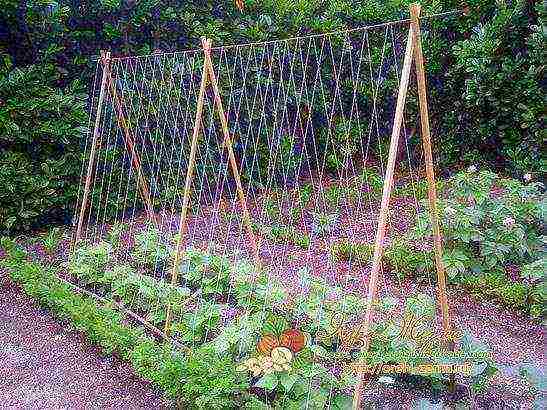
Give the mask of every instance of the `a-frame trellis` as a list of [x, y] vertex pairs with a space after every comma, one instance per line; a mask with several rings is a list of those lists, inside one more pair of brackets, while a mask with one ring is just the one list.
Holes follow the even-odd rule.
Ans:
[[[178, 239], [175, 251], [174, 261], [171, 276], [171, 283], [176, 284], [178, 280], [178, 272], [181, 253], [183, 249], [184, 237], [186, 230], [186, 223], [188, 208], [191, 192], [190, 193], [194, 171], [198, 136], [200, 132], [202, 121], [203, 106], [207, 84], [210, 83], [214, 94], [214, 102], [220, 119], [224, 143], [227, 148], [230, 164], [236, 184], [238, 196], [248, 237], [252, 248], [256, 265], [260, 266], [260, 259], [257, 244], [253, 230], [244, 192], [242, 186], [231, 139], [229, 132], [228, 125], [222, 102], [214, 69], [211, 59], [211, 40], [207, 39], [202, 39], [204, 55], [204, 62], [198, 98], [197, 107], [191, 143], [190, 154], [186, 176], [181, 217], [178, 232]], [[171, 305], [168, 305], [164, 332], [169, 335], [171, 319]]]
[[[380, 211], [376, 233], [365, 316], [362, 329], [366, 337], [363, 349], [367, 350], [369, 346], [369, 329], [373, 320], [374, 308], [383, 253], [383, 246], [387, 228], [390, 199], [394, 182], [394, 174], [400, 135], [402, 128], [405, 105], [412, 67], [414, 61], [418, 89], [421, 124], [421, 135], [427, 175], [429, 207], [432, 225], [437, 279], [437, 295], [442, 317], [444, 340], [449, 348], [453, 350], [452, 333], [446, 291], [446, 281], [442, 258], [442, 241], [437, 214], [437, 198], [434, 175], [424, 66], [420, 30], [420, 5], [412, 5], [410, 9], [411, 17], [398, 93], [396, 109], [391, 136], [388, 160], [386, 165]], [[232, 141], [214, 66], [211, 57], [211, 40], [202, 39], [203, 64], [188, 158], [178, 233], [173, 266], [171, 268], [171, 284], [177, 284], [181, 254], [185, 247], [188, 209], [191, 196], [191, 188], [194, 176], [197, 146], [197, 142], [203, 125], [203, 107], [206, 96], [206, 89], [210, 85], [214, 96], [214, 106], [220, 122], [223, 139], [223, 147], [227, 149], [229, 163], [236, 185], [236, 189], [248, 240], [257, 266], [261, 265], [259, 247], [255, 237], [235, 155]], [[121, 131], [124, 145], [130, 157], [132, 169], [135, 173], [138, 191], [144, 205], [148, 219], [154, 223], [157, 219], [151, 199], [150, 188], [142, 170], [141, 159], [135, 147], [136, 141], [127, 122], [124, 101], [117, 89], [117, 85], [110, 72], [110, 53], [102, 53], [101, 60], [103, 70], [94, 129], [80, 207], [78, 215], [75, 242], [80, 241], [87, 207], [89, 202], [89, 194], [99, 142], [101, 110], [106, 96], [110, 96], [118, 127]], [[354, 408], [360, 408], [360, 393], [363, 383], [363, 375], [360, 374], [354, 397]], [[164, 334], [169, 335], [172, 316], [172, 306], [168, 305], [164, 327]]]

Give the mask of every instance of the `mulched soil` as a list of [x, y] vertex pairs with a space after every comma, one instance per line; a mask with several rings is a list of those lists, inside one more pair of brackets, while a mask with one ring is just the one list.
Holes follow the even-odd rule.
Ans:
[[135, 375], [130, 365], [112, 357], [102, 357], [97, 349], [87, 343], [81, 334], [70, 330], [38, 306], [8, 279], [0, 274], [0, 409], [72, 409], [95, 408], [130, 409], [156, 409], [167, 408], [168, 404], [152, 386]]

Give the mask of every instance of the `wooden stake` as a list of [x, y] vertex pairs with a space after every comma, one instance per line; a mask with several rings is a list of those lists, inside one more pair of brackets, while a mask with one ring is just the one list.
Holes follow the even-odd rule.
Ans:
[[[381, 260], [383, 253], [383, 245], [386, 231], [390, 197], [394, 180], [394, 170], [400, 133], [401, 129], [412, 62], [413, 44], [413, 29], [412, 25], [409, 29], [403, 66], [400, 82], [397, 102], [391, 139], [388, 159], [384, 181], [382, 198], [374, 249], [372, 265], [368, 289], [366, 314], [363, 326], [364, 327], [365, 341], [362, 351], [366, 353], [368, 351], [370, 343], [370, 327], [374, 310], [373, 305], [376, 298], [378, 279], [381, 266]], [[359, 370], [357, 384], [354, 393], [353, 408], [357, 409], [361, 407], [361, 401], [360, 396], [363, 383], [363, 372]], [[362, 365], [357, 367], [361, 369]]]
[[118, 126], [124, 130], [124, 140], [127, 148], [130, 152], [133, 166], [137, 174], [137, 183], [146, 208], [147, 214], [150, 220], [157, 224], [156, 217], [152, 205], [150, 192], [146, 181], [143, 175], [142, 170], [140, 157], [136, 149], [134, 140], [129, 129], [129, 127], [125, 118], [121, 97], [118, 95], [116, 87], [109, 71], [107, 74], [107, 79], [112, 94], [117, 115], [116, 115]]
[[421, 123], [422, 139], [428, 185], [428, 195], [430, 215], [432, 226], [435, 256], [435, 260], [438, 283], [437, 291], [439, 304], [441, 308], [444, 336], [446, 346], [453, 351], [452, 332], [446, 290], [446, 279], [444, 265], [442, 259], [442, 240], [438, 218], [436, 188], [432, 154], [426, 84], [421, 39], [421, 35], [419, 19], [421, 7], [418, 3], [410, 5], [411, 24], [413, 35], [413, 46], [415, 50], [414, 56], [416, 68]]
[[85, 212], [87, 205], [94, 166], [98, 140], [100, 133], [100, 122], [108, 74], [110, 67], [110, 52], [101, 51], [101, 56], [100, 60], [103, 66], [102, 76], [97, 111], [94, 125], [94, 129], [87, 169], [84, 190], [79, 215], [75, 239], [73, 245], [73, 249], [81, 238], [81, 234]]
[[205, 58], [205, 64], [208, 70], [214, 94], [215, 102], [220, 119], [222, 129], [224, 138], [224, 142], [228, 150], [229, 160], [232, 171], [236, 184], [240, 204], [243, 214], [243, 220], [245, 224], [248, 238], [252, 248], [257, 267], [261, 265], [256, 239], [252, 227], [250, 215], [247, 206], [245, 195], [242, 186], [239, 172], [233, 148], [232, 140], [229, 134], [229, 130], [225, 113], [224, 111], [219, 89], [210, 54], [210, 48], [206, 51]]
[[172, 343], [177, 347], [189, 353], [190, 349], [177, 341], [170, 338], [163, 332], [145, 319], [125, 307], [122, 302], [110, 300], [108, 300], [88, 290], [78, 286], [56, 274], [55, 277], [56, 279], [72, 288], [73, 291], [86, 295], [101, 302], [106, 306], [110, 305], [118, 310], [122, 313], [130, 317], [137, 322], [141, 324], [158, 337], [164, 340]]
[[[177, 245], [175, 251], [173, 266], [171, 276], [171, 283], [176, 286], [178, 283], [178, 273], [180, 260], [180, 256], [183, 245], [184, 238], [186, 230], [186, 222], [190, 196], [191, 185], [193, 178], [193, 174], [195, 166], [195, 160], [197, 148], [197, 142], [200, 130], [207, 79], [206, 57], [205, 57], [201, 81], [197, 104], [190, 154], [186, 176], [183, 203], [179, 225]], [[169, 335], [172, 316], [172, 309], [169, 303], [167, 305], [164, 333]], [[205, 55], [210, 51], [210, 41], [202, 38], [202, 43]]]

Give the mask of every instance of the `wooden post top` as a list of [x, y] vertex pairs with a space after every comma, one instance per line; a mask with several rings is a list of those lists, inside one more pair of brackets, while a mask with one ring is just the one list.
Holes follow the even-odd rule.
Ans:
[[201, 37], [202, 46], [206, 52], [209, 52], [211, 47], [212, 42], [211, 39], [209, 39], [205, 37]]
[[102, 50], [100, 52], [100, 60], [103, 64], [107, 64], [109, 62], [111, 54], [110, 51]]
[[417, 3], [414, 3], [410, 5], [410, 14], [412, 19], [414, 20], [419, 18], [421, 11], [421, 5]]

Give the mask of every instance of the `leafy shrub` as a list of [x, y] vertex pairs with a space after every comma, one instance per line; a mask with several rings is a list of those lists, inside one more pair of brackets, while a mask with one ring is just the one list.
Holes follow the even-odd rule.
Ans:
[[112, 294], [123, 301], [126, 306], [140, 313], [144, 313], [146, 319], [152, 323], [157, 324], [162, 323], [165, 319], [166, 306], [169, 304], [173, 307], [174, 315], [180, 315], [184, 310], [185, 301], [190, 295], [189, 289], [171, 285], [163, 280], [157, 280], [149, 276], [133, 272], [129, 266], [124, 269], [119, 269], [109, 276], [113, 277], [112, 286]]
[[214, 294], [219, 295], [227, 292], [230, 286], [230, 274], [231, 270], [229, 261], [226, 257], [217, 255], [211, 252], [206, 252], [191, 248], [186, 250], [185, 256], [182, 262], [181, 271], [189, 286], [196, 288], [200, 288], [204, 295]]
[[0, 72], [0, 232], [15, 232], [25, 229], [34, 228], [45, 222], [67, 222], [69, 219], [67, 215], [68, 205], [74, 203], [77, 192], [81, 166], [79, 150], [83, 135], [86, 131], [85, 95], [79, 82], [75, 82], [62, 89], [55, 87], [55, 81], [59, 76], [54, 67], [50, 65], [34, 65], [22, 68], [15, 68], [8, 72]]
[[211, 348], [219, 355], [224, 355], [229, 354], [234, 357], [238, 357], [242, 354], [247, 354], [256, 348], [256, 341], [258, 340], [265, 322], [266, 312], [260, 311], [253, 313], [246, 313], [236, 318], [234, 322], [229, 324], [223, 328], [220, 332], [210, 343]]
[[162, 233], [158, 228], [149, 226], [135, 236], [135, 246], [131, 256], [139, 265], [146, 265], [155, 269], [169, 258], [171, 251], [168, 244], [164, 240]]
[[[445, 241], [445, 252], [443, 257], [449, 278], [469, 284], [478, 284], [486, 281], [485, 292], [499, 295], [509, 303], [516, 303], [521, 306], [534, 295], [534, 300], [541, 296], [544, 283], [545, 245], [542, 235], [543, 217], [545, 206], [545, 195], [542, 185], [538, 183], [522, 183], [513, 179], [502, 178], [489, 171], [477, 171], [473, 168], [467, 171], [458, 173], [447, 182], [446, 197], [440, 201], [441, 224]], [[431, 231], [428, 212], [424, 212], [419, 215], [413, 236], [421, 240], [429, 237]], [[524, 284], [528, 295], [522, 294], [522, 285], [499, 285], [502, 280]], [[525, 307], [537, 313], [539, 307], [535, 302]], [[494, 290], [501, 286], [499, 291]]]
[[263, 311], [264, 307], [268, 306], [273, 310], [286, 300], [287, 294], [286, 290], [273, 278], [263, 271], [257, 275], [254, 271], [254, 267], [248, 263], [242, 262], [235, 266], [233, 273], [233, 287], [232, 291], [237, 300], [237, 305], [243, 307], [249, 312], [258, 312]]
[[193, 311], [185, 312], [180, 319], [173, 323], [171, 327], [174, 336], [185, 342], [200, 343], [205, 342], [208, 337], [212, 336], [211, 331], [216, 328], [220, 320], [221, 309], [221, 305], [210, 301], [205, 300], [200, 302], [199, 306]]
[[546, 56], [544, 41], [546, 6], [544, 2], [527, 2], [520, 0], [512, 2], [497, 2], [492, 18], [476, 25], [470, 37], [457, 43], [453, 48], [455, 61], [448, 71], [449, 87], [454, 89], [461, 87], [463, 98], [459, 98], [452, 113], [447, 113], [445, 122], [450, 129], [447, 135], [443, 133], [445, 141], [449, 140], [448, 148], [443, 154], [453, 160], [461, 157], [466, 162], [489, 162], [510, 172], [522, 174], [529, 172], [544, 172], [546, 165], [541, 149], [543, 137], [544, 105], [543, 95], [544, 67]]
[[416, 249], [412, 246], [399, 238], [395, 238], [389, 245], [384, 248], [384, 259], [392, 270], [394, 272], [400, 277], [411, 277], [417, 274], [420, 276], [426, 276], [434, 271], [433, 256], [433, 252], [430, 250], [424, 250]]

